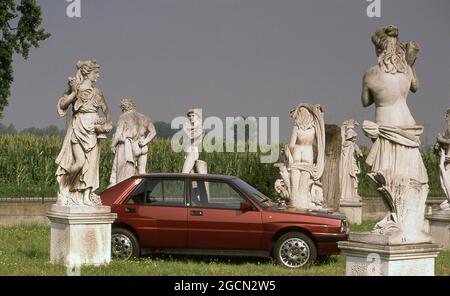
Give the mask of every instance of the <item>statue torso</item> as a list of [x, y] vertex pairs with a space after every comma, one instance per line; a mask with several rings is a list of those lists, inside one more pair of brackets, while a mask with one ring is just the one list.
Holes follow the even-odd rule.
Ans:
[[365, 82], [372, 96], [372, 98], [376, 106], [376, 122], [379, 124], [397, 126], [401, 127], [406, 126], [413, 126], [417, 124], [411, 114], [406, 102], [407, 97], [410, 89], [413, 76], [409, 67], [407, 73], [400, 73], [392, 74], [383, 72], [377, 65], [367, 72]]

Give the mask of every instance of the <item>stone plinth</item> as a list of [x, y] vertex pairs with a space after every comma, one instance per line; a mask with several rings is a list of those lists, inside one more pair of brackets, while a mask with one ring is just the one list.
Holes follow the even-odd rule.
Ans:
[[67, 266], [94, 265], [100, 265], [109, 263], [111, 259], [111, 225], [118, 215], [110, 212], [110, 206], [100, 206], [96, 207], [82, 206], [66, 206], [52, 205], [51, 209], [46, 213], [51, 223], [51, 238], [50, 259], [51, 263], [59, 264], [63, 264]]
[[449, 250], [450, 248], [450, 210], [440, 210], [435, 212], [431, 215], [427, 215], [426, 219], [427, 218], [429, 222], [429, 227], [432, 238], [433, 243], [441, 245], [444, 249]]
[[358, 225], [362, 223], [362, 202], [354, 201], [349, 201], [343, 200], [340, 202], [339, 211], [342, 213], [346, 216], [348, 221], [351, 223], [356, 224]]
[[339, 242], [338, 246], [346, 257], [346, 276], [433, 276], [435, 273], [435, 259], [442, 249], [438, 244], [428, 243], [404, 244], [393, 244], [389, 237], [370, 233], [350, 233], [348, 241]]

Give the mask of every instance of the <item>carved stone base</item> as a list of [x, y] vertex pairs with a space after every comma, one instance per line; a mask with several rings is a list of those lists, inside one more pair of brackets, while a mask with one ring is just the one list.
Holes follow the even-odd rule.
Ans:
[[52, 205], [51, 209], [46, 213], [51, 223], [51, 235], [50, 262], [56, 264], [63, 264], [67, 266], [96, 265], [100, 265], [109, 263], [111, 259], [111, 225], [118, 215], [111, 212], [109, 206], [90, 207], [86, 206], [69, 206]]
[[[394, 245], [387, 243], [390, 239], [378, 239], [379, 243], [369, 242], [365, 242], [362, 240], [357, 240], [357, 238], [363, 238], [366, 233], [359, 233], [355, 236], [356, 233], [350, 233], [349, 241], [342, 241], [337, 244], [346, 257], [346, 276], [433, 276], [435, 273], [435, 259], [442, 249], [436, 244], [431, 243], [401, 244]], [[366, 241], [373, 241], [375, 237], [371, 233], [370, 236]]]
[[430, 215], [426, 217], [428, 219], [429, 223], [430, 235], [431, 233], [433, 243], [441, 245], [444, 249], [449, 250], [450, 248], [450, 210], [439, 210]]
[[343, 201], [340, 202], [339, 211], [342, 213], [347, 217], [348, 222], [359, 225], [362, 223], [362, 202], [341, 200]]

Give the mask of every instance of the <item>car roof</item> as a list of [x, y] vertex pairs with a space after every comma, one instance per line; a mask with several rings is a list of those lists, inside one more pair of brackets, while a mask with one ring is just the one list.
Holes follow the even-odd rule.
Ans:
[[196, 178], [207, 179], [226, 180], [230, 180], [235, 179], [238, 177], [234, 176], [215, 174], [199, 174], [177, 173], [150, 173], [148, 174], [144, 174], [133, 176], [136, 178], [150, 178], [155, 177], [162, 178], [166, 177], [173, 178]]

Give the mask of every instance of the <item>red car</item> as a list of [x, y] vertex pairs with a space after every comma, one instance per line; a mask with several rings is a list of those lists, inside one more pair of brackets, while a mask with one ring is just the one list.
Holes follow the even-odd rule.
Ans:
[[109, 205], [118, 216], [112, 227], [112, 257], [126, 259], [139, 256], [144, 251], [170, 253], [212, 255], [231, 255], [267, 257], [272, 256], [282, 265], [291, 268], [298, 268], [311, 265], [318, 257], [340, 253], [336, 242], [347, 239], [348, 229], [345, 216], [337, 214], [315, 211], [298, 211], [280, 208], [267, 197], [256, 189], [237, 177], [207, 174], [208, 175], [160, 173], [132, 177], [108, 189], [100, 195], [104, 205]]

